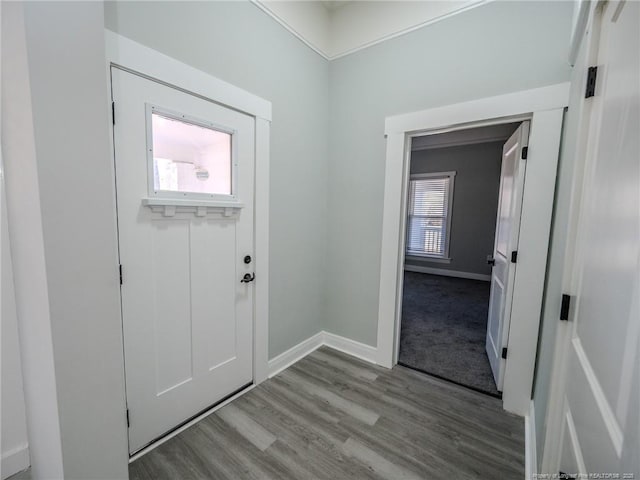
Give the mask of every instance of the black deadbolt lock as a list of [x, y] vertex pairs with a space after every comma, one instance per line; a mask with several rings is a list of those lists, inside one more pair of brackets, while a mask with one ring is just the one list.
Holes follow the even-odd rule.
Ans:
[[253, 258], [249, 255], [246, 255], [244, 258], [244, 263], [247, 264], [251, 263], [252, 259]]

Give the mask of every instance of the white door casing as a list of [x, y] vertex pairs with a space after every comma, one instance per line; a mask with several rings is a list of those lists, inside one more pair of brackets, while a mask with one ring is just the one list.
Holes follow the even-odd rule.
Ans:
[[586, 145], [584, 176], [580, 201], [571, 215], [578, 215], [576, 243], [567, 247], [575, 253], [567, 271], [572, 301], [567, 334], [558, 351], [566, 354], [554, 361], [554, 369], [564, 368], [559, 395], [553, 397], [549, 409], [560, 411], [561, 427], [549, 426], [552, 436], [545, 445], [545, 457], [551, 456], [547, 450], [557, 441], [559, 454], [556, 465], [542, 467], [571, 474], [602, 474], [621, 475], [613, 478], [638, 478], [640, 474], [640, 422], [639, 418], [640, 378], [640, 164], [638, 160], [640, 121], [640, 4], [636, 2], [608, 2], [593, 14], [600, 20], [599, 34], [597, 84], [588, 119], [590, 132], [581, 139]]
[[[253, 272], [253, 265], [242, 262], [245, 255], [254, 255], [253, 216], [255, 119], [249, 116], [187, 93], [117, 68], [112, 69], [112, 85], [117, 114], [114, 135], [120, 257], [123, 270], [122, 303], [127, 399], [130, 420], [129, 449], [133, 452], [253, 381], [253, 283], [240, 283], [243, 274]], [[235, 132], [232, 141], [237, 162], [236, 200], [244, 205], [242, 209], [233, 211], [215, 210], [200, 216], [194, 210], [154, 211], [142, 202], [148, 196], [146, 114], [150, 104], [220, 125]]]
[[385, 118], [385, 132], [387, 137], [378, 312], [378, 330], [376, 363], [390, 369], [397, 361], [404, 261], [405, 204], [410, 140], [414, 136], [527, 120], [531, 120], [527, 172], [520, 226], [518, 269], [514, 286], [513, 314], [509, 332], [509, 361], [505, 369], [503, 391], [503, 405], [506, 410], [524, 416], [529, 411], [546, 268], [560, 138], [564, 109], [568, 102], [569, 83], [555, 85], [474, 100]]
[[526, 167], [526, 161], [523, 157], [523, 149], [528, 146], [529, 122], [525, 120], [506, 142], [503, 149], [499, 196], [493, 257], [494, 263], [491, 276], [491, 286], [486, 338], [486, 350], [498, 391], [502, 391], [504, 378], [506, 359], [502, 356], [503, 348], [507, 348], [515, 274], [517, 265], [512, 258], [513, 251], [517, 253]]

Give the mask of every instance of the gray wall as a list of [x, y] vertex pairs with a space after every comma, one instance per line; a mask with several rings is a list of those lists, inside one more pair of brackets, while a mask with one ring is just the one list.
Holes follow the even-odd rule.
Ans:
[[270, 266], [270, 358], [275, 356], [321, 330], [325, 316], [326, 243], [327, 213], [328, 62], [310, 49], [257, 7], [249, 2], [119, 2], [105, 4], [105, 26], [110, 29], [271, 101], [273, 105], [273, 119], [271, 133]]
[[568, 81], [570, 70], [567, 61], [569, 37], [573, 5], [569, 2], [491, 2], [483, 6], [331, 62], [330, 67], [330, 144], [328, 198], [329, 223], [328, 228], [328, 301], [326, 330], [374, 346], [377, 341], [377, 325], [385, 154], [384, 121], [386, 116]]
[[411, 174], [455, 171], [449, 254], [451, 263], [434, 262], [415, 257], [406, 258], [406, 264], [434, 268], [486, 275], [491, 275], [491, 269], [485, 258], [493, 252], [501, 166], [503, 141], [480, 144], [412, 151], [410, 169]]

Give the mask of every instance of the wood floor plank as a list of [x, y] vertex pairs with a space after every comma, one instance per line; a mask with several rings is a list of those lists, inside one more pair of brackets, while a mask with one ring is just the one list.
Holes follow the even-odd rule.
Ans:
[[369, 425], [374, 425], [380, 416], [377, 413], [345, 398], [311, 381], [309, 377], [301, 375], [300, 372], [292, 369], [288, 372], [284, 372], [284, 375], [290, 375], [294, 377], [301, 388], [305, 389], [309, 393], [323, 400], [336, 409], [341, 411]]
[[379, 476], [383, 478], [402, 480], [422, 480], [422, 476], [404, 468], [388, 460], [363, 444], [350, 437], [344, 445], [343, 448], [348, 455], [356, 458], [365, 464]]
[[232, 427], [216, 415], [211, 415], [191, 428], [200, 429], [207, 439], [201, 443], [208, 442], [200, 456], [211, 463], [215, 463], [222, 472], [212, 478], [226, 479], [239, 478], [255, 480], [266, 479], [280, 479], [293, 478], [288, 469], [270, 455], [262, 451]]
[[245, 438], [262, 451], [266, 450], [277, 438], [241, 410], [231, 403], [216, 412], [216, 415], [239, 432]]
[[324, 349], [319, 349], [313, 356], [308, 358], [327, 364], [352, 376], [359, 377], [366, 380], [373, 381], [377, 379], [378, 374], [375, 370], [368, 368], [359, 366], [355, 364], [349, 364], [330, 354]]
[[278, 441], [267, 451], [290, 468], [296, 479], [338, 480], [343, 479], [380, 480], [364, 465], [352, 461], [347, 455], [343, 455], [339, 460], [320, 455], [312, 448], [298, 443], [288, 444]]
[[130, 464], [130, 477], [135, 480], [168, 479], [260, 479], [338, 480], [344, 478], [371, 480], [389, 479], [478, 480], [522, 478], [524, 474], [524, 431], [522, 419], [504, 412], [499, 400], [399, 366], [387, 370], [323, 346], [297, 363]]
[[282, 395], [272, 395], [272, 389], [264, 389], [259, 396], [255, 395], [248, 399], [242, 408], [246, 409], [247, 413], [254, 415], [258, 422], [271, 431], [281, 440], [287, 442], [302, 442], [306, 444], [314, 444], [319, 448], [327, 450], [343, 443], [348, 437], [338, 423], [332, 420], [328, 421], [316, 415], [312, 409], [307, 410], [297, 407], [295, 403], [295, 393], [292, 397], [286, 397]]

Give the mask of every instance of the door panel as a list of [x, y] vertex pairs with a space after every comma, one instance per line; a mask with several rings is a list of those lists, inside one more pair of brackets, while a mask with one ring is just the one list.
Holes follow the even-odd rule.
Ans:
[[519, 159], [517, 155], [518, 151], [518, 143], [520, 135], [514, 132], [514, 136], [512, 136], [503, 148], [503, 158], [500, 182], [500, 196], [498, 214], [498, 220], [496, 224], [496, 230], [495, 251], [503, 257], [507, 257], [510, 244], [510, 235], [512, 224], [512, 206], [514, 202], [514, 191]]
[[[498, 312], [502, 310], [502, 301], [504, 297], [504, 287], [500, 281], [501, 277], [497, 275], [492, 277], [490, 297], [490, 304], [489, 309], [492, 311]], [[489, 319], [487, 333], [488, 337], [491, 342], [492, 349], [495, 353], [493, 356], [498, 357], [498, 353], [501, 347], [499, 340], [500, 336], [500, 329], [499, 318], [496, 316], [489, 316]]]
[[566, 470], [560, 469], [560, 471], [564, 473], [582, 471], [584, 468], [584, 459], [582, 458], [580, 445], [578, 443], [576, 431], [571, 412], [567, 409], [565, 404], [563, 415], [561, 450], [562, 454], [565, 458], [565, 462], [564, 466]]
[[525, 120], [504, 145], [500, 182], [500, 189], [494, 249], [494, 264], [491, 277], [491, 288], [486, 343], [486, 349], [498, 391], [501, 391], [504, 377], [505, 361], [502, 357], [502, 348], [507, 346], [511, 305], [515, 275], [515, 264], [511, 263], [511, 252], [517, 250], [524, 183], [526, 163], [522, 158], [522, 150], [528, 143], [529, 122]]
[[[120, 260], [123, 267], [122, 304], [130, 452], [135, 452], [163, 434], [251, 382], [253, 378], [253, 283], [240, 283], [244, 274], [252, 272], [253, 265], [242, 262], [245, 255], [253, 255], [254, 118], [151, 80], [114, 68], [112, 78], [116, 115], [114, 131]], [[179, 207], [152, 209], [142, 199], [182, 195], [181, 201], [208, 201], [206, 189], [225, 192], [215, 196], [245, 205], [238, 210]], [[154, 197], [156, 185], [170, 185], [169, 190], [183, 188], [198, 192], [196, 196], [167, 190]], [[151, 117], [151, 107], [176, 114], [176, 118]], [[151, 140], [150, 117], [159, 135]], [[160, 147], [160, 134], [165, 141]]]
[[[236, 355], [236, 344], [234, 340], [237, 334], [234, 319], [236, 287], [237, 282], [229, 282], [227, 278], [235, 278], [236, 257], [225, 252], [225, 245], [235, 244], [235, 230], [231, 223], [209, 221], [201, 223], [200, 228], [193, 229], [195, 237], [193, 253], [194, 257], [204, 259], [204, 261], [194, 263], [194, 275], [202, 279], [199, 285], [192, 287], [194, 291], [193, 307], [194, 315], [202, 317], [202, 322], [197, 323], [203, 327], [193, 341], [199, 342], [202, 350], [207, 352], [206, 361], [202, 368], [212, 369], [234, 359]], [[210, 322], [204, 321], [211, 311], [215, 312], [214, 317], [216, 321]], [[214, 303], [208, 292], [218, 292], [219, 294]]]
[[559, 469], [568, 473], [589, 474], [599, 473], [620, 474], [635, 474], [635, 479], [640, 475], [638, 407], [638, 379], [640, 372], [638, 349], [640, 330], [640, 164], [638, 160], [640, 121], [640, 4], [636, 2], [608, 2], [603, 6], [598, 54], [598, 84], [591, 111], [584, 184], [577, 239], [577, 254], [572, 273], [575, 306], [572, 313], [571, 333], [567, 351], [567, 374], [563, 400], [566, 410], [575, 423], [575, 447], [584, 464], [575, 465], [571, 457], [577, 455], [562, 449]]
[[[153, 330], [155, 334], [156, 394], [160, 395], [174, 387], [190, 380], [192, 376], [192, 352], [190, 272], [189, 264], [190, 224], [188, 220], [156, 221], [150, 233], [151, 271], [149, 277], [152, 287], [152, 302], [149, 306], [155, 308], [152, 314], [154, 321]], [[132, 272], [127, 271], [127, 276]]]

